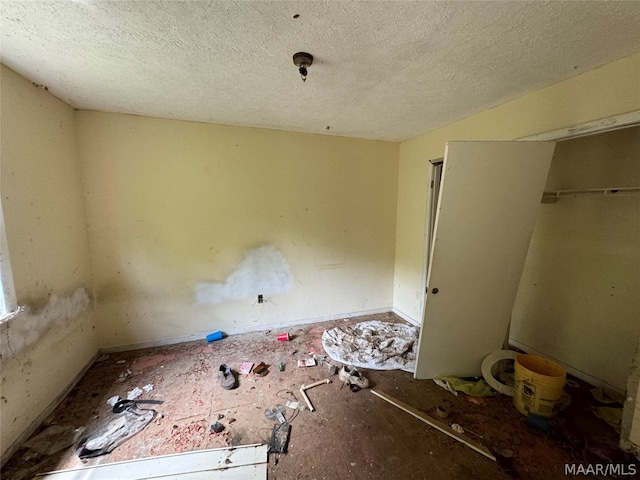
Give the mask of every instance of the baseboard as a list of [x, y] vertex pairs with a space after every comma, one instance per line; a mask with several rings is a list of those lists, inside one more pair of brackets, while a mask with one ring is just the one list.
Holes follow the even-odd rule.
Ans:
[[7, 450], [3, 452], [0, 458], [0, 467], [4, 467], [7, 461], [20, 449], [22, 445], [40, 426], [46, 419], [60, 404], [88, 371], [100, 354], [98, 351], [83, 368], [73, 379], [50, 403], [38, 416], [30, 425], [12, 444]]
[[[224, 334], [228, 336], [241, 334], [274, 330], [283, 330], [291, 327], [311, 324], [342, 319], [348, 319], [361, 316], [389, 313], [397, 313], [391, 308], [376, 309], [328, 316], [293, 320], [294, 321], [265, 325], [258, 325], [242, 328], [228, 329], [224, 330]], [[202, 340], [211, 332], [207, 332], [186, 336], [162, 339], [119, 346], [114, 346], [104, 347], [100, 349], [100, 354], [106, 354], [122, 352], [181, 343]], [[403, 315], [398, 315], [405, 319]]]
[[614, 390], [624, 395], [624, 391], [602, 380], [587, 373], [577, 369], [559, 360], [552, 357], [545, 353], [528, 346], [517, 341], [512, 338], [509, 338], [509, 344], [524, 352], [538, 355], [552, 360], [564, 368], [566, 372], [596, 387], [606, 387]]
[[409, 323], [415, 326], [420, 326], [421, 322], [418, 321], [414, 319], [408, 315], [394, 307], [391, 309], [392, 313], [393, 313], [397, 315]]

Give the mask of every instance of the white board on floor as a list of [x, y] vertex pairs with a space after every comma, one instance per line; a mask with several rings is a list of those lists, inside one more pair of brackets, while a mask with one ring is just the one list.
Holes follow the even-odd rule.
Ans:
[[504, 341], [555, 145], [551, 142], [452, 142], [447, 144], [427, 280], [427, 293], [416, 364], [415, 378], [424, 379], [447, 375], [463, 377], [481, 375], [481, 364], [486, 355], [501, 348]]
[[37, 476], [35, 480], [139, 480], [143, 479], [184, 480], [218, 479], [222, 480], [245, 479], [249, 480], [258, 479], [266, 480], [268, 455], [268, 445], [255, 445], [205, 450], [126, 461], [68, 470], [45, 473]]

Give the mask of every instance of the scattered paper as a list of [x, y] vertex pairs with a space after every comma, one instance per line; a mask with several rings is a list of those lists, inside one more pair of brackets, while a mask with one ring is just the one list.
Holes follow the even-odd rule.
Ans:
[[242, 374], [249, 374], [251, 371], [253, 367], [254, 363], [252, 362], [243, 362], [240, 367], [239, 369], [239, 373]]
[[298, 367], [307, 367], [314, 366], [316, 365], [316, 361], [315, 358], [309, 358], [302, 360], [298, 360]]
[[117, 395], [110, 397], [107, 401], [108, 404], [112, 406], [114, 406], [120, 399], [121, 398]]
[[153, 384], [148, 384], [142, 387], [144, 392], [147, 393], [153, 390], [154, 386]]
[[132, 373], [130, 369], [127, 369], [127, 370], [123, 372], [120, 374], [118, 379], [117, 382], [120, 383], [124, 382], [126, 379], [127, 378], [132, 375]]
[[466, 433], [465, 432], [464, 428], [459, 425], [460, 424], [453, 423], [450, 425], [452, 429], [453, 430], [458, 433], [462, 434]]
[[132, 390], [127, 392], [127, 399], [129, 400], [133, 400], [143, 394], [143, 390], [138, 387], [136, 387]]

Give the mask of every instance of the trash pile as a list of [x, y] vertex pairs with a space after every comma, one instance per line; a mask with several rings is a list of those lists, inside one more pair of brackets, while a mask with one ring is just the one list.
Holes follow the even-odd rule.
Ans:
[[359, 322], [353, 326], [339, 327], [325, 331], [322, 336], [322, 345], [329, 356], [334, 360], [343, 364], [376, 370], [392, 370], [397, 369], [410, 372], [414, 372], [417, 349], [419, 328], [398, 323], [392, 323], [377, 321]]

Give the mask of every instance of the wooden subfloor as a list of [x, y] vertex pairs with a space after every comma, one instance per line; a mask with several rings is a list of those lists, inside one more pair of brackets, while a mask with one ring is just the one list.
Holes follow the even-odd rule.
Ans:
[[[84, 464], [91, 465], [196, 450], [267, 442], [274, 421], [265, 418], [264, 411], [294, 398], [304, 403], [299, 391], [301, 385], [330, 377], [332, 383], [309, 389], [308, 394], [317, 411], [301, 411], [292, 421], [291, 437], [287, 454], [269, 454], [268, 479], [496, 479], [565, 479], [564, 465], [591, 460], [580, 447], [586, 438], [591, 446], [602, 446], [610, 457], [622, 454], [614, 449], [618, 438], [614, 430], [591, 413], [588, 385], [567, 389], [574, 400], [568, 411], [556, 422], [556, 435], [548, 436], [527, 426], [525, 417], [516, 411], [511, 398], [500, 396], [477, 401], [461, 394], [457, 398], [428, 380], [416, 381], [408, 372], [363, 370], [373, 387], [433, 417], [437, 406], [446, 405], [451, 413], [447, 421], [458, 423], [468, 431], [469, 437], [494, 451], [512, 453], [514, 457], [491, 461], [365, 390], [354, 393], [342, 385], [337, 375], [330, 376], [327, 366], [299, 368], [296, 361], [312, 354], [323, 355], [321, 336], [324, 329], [364, 320], [402, 321], [392, 313], [316, 324], [289, 329], [290, 342], [276, 342], [276, 331], [237, 335], [210, 344], [200, 341], [114, 354], [95, 363], [39, 431], [53, 424], [90, 428], [113, 414], [106, 400], [115, 395], [125, 398], [129, 390], [151, 384], [154, 389], [138, 398], [161, 400], [157, 418], [142, 431], [107, 455], [87, 460]], [[19, 450], [3, 469], [2, 478], [22, 480], [37, 472], [78, 467], [83, 464], [70, 446], [58, 454], [47, 457], [35, 457], [26, 449]], [[223, 362], [236, 370], [243, 361], [264, 362], [270, 367], [267, 376], [241, 375], [235, 390], [222, 390], [215, 375]], [[210, 426], [217, 421], [226, 426], [222, 433], [211, 433]], [[120, 382], [120, 375], [128, 369], [133, 373]], [[284, 363], [284, 371], [279, 371], [279, 362]]]

